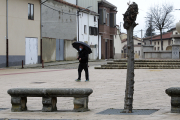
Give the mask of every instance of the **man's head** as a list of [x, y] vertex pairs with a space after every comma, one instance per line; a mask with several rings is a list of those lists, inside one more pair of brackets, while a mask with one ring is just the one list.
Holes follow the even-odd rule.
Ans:
[[79, 47], [80, 52], [82, 50], [83, 50], [84, 47], [81, 45]]

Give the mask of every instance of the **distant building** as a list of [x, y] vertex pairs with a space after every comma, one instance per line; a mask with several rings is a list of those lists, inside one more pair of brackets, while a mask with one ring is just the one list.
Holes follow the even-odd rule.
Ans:
[[[136, 59], [137, 59], [141, 58], [142, 52], [141, 47], [143, 43], [143, 41], [141, 41], [141, 39], [137, 37], [132, 38], [134, 39], [134, 54]], [[122, 45], [122, 54], [121, 58], [126, 58], [127, 56], [127, 34], [123, 34], [121, 35], [124, 39], [120, 42], [123, 42], [121, 43]]]
[[[154, 45], [154, 51], [161, 51], [161, 35], [156, 35], [152, 37], [152, 44], [151, 43], [151, 37], [143, 38], [144, 44], [144, 45]], [[163, 51], [169, 50], [169, 48], [168, 50], [169, 46], [173, 44], [173, 40], [171, 36], [173, 33], [174, 32], [170, 31], [169, 32], [162, 34], [162, 39], [163, 43], [162, 41], [163, 47]]]

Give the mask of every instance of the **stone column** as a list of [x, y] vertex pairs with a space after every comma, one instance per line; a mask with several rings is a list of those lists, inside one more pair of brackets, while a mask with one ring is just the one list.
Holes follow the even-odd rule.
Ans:
[[166, 95], [167, 93], [171, 98], [171, 113], [180, 113], [180, 87], [171, 87], [173, 88], [166, 89], [165, 93], [166, 91]]
[[172, 59], [179, 59], [180, 57], [179, 58], [180, 46], [180, 35], [171, 35], [171, 36], [174, 40], [174, 44], [172, 46]]
[[57, 111], [56, 102], [57, 104], [57, 98], [55, 97], [43, 97], [42, 99], [43, 109], [42, 107], [42, 112], [50, 112]]
[[89, 111], [88, 106], [88, 97], [83, 97], [85, 98], [74, 98], [74, 111], [77, 112], [82, 112]]
[[26, 102], [27, 104], [27, 98], [25, 97], [11, 97], [11, 102], [12, 106], [11, 111], [13, 112], [17, 112], [26, 111], [27, 109]]

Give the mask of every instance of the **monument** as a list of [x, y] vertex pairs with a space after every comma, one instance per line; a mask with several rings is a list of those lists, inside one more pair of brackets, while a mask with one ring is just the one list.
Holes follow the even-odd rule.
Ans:
[[134, 86], [134, 75], [135, 77], [134, 70], [134, 46], [133, 35], [133, 31], [137, 24], [135, 22], [137, 17], [138, 11], [138, 6], [134, 1], [133, 3], [129, 5], [129, 7], [125, 13], [124, 15], [123, 13], [124, 17], [124, 27], [127, 31], [127, 49], [128, 47], [127, 54], [128, 60], [127, 71], [126, 88], [125, 92], [124, 107], [123, 113], [132, 113], [133, 111], [132, 112], [133, 104], [132, 106], [133, 102]]

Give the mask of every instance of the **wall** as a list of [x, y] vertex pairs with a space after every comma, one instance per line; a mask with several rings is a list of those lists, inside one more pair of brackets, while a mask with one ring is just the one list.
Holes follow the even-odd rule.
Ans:
[[142, 40], [144, 41], [144, 45], [150, 45], [150, 41], [148, 40]]
[[[158, 52], [158, 47], [159, 47], [159, 51], [162, 51], [161, 50], [161, 40], [156, 40], [158, 41], [152, 41], [152, 45], [155, 45], [153, 46], [156, 47], [156, 50], [155, 50], [155, 47], [154, 49], [156, 52], [157, 50]], [[166, 51], [166, 48], [169, 46], [169, 42], [167, 41], [171, 40], [171, 44], [170, 45], [172, 45], [172, 40], [170, 39], [168, 40], [163, 40], [163, 51]], [[158, 44], [159, 41], [159, 45]]]
[[[77, 9], [75, 8], [61, 3], [53, 0], [50, 0], [46, 2], [45, 5], [49, 6], [69, 14], [64, 14], [63, 12], [58, 12], [48, 8], [48, 7], [42, 5], [42, 25], [43, 23], [42, 32], [42, 36], [45, 37], [60, 39], [64, 39], [75, 40], [77, 37], [77, 21], [76, 19]], [[72, 15], [68, 15], [70, 14], [74, 14]]]
[[90, 10], [95, 12], [98, 13], [98, 1], [102, 1], [100, 0], [77, 0], [78, 7], [79, 6], [86, 8], [89, 6], [93, 6], [90, 8], [89, 7]]
[[65, 1], [72, 4], [76, 5], [76, 0], [63, 0]]
[[[8, 24], [9, 46], [9, 64], [10, 66], [15, 65], [21, 65], [23, 59], [25, 62], [25, 38], [28, 37], [33, 37], [38, 38], [38, 54], [40, 57], [40, 5], [39, 0], [9, 0], [8, 17]], [[0, 49], [1, 47], [0, 55], [1, 59], [5, 59], [6, 51], [5, 49], [6, 45], [5, 41], [6, 31], [6, 0], [0, 0], [0, 8], [1, 6], [0, 15]], [[28, 20], [28, 3], [30, 3], [34, 4], [34, 20]], [[0, 63], [0, 67], [5, 67], [5, 61]]]
[[1, 7], [0, 14], [0, 67], [5, 67], [6, 65], [6, 37], [5, 39], [6, 33], [6, 0], [0, 0], [0, 9]]
[[120, 32], [118, 28], [117, 33], [118, 34], [114, 36], [114, 40], [115, 54], [114, 59], [121, 59], [121, 49], [122, 51], [121, 43]]
[[64, 59], [67, 61], [73, 60], [77, 60], [78, 52], [74, 47], [73, 49], [72, 43], [77, 41], [67, 40], [65, 40], [64, 43], [64, 50], [65, 54], [64, 55]]
[[135, 59], [139, 59], [143, 57], [142, 56], [141, 45], [139, 46], [134, 46]]
[[42, 38], [42, 48], [43, 46], [42, 51], [42, 58], [44, 61], [45, 62], [49, 62], [56, 61], [56, 39], [50, 38]]
[[172, 51], [152, 51], [150, 52], [145, 52], [145, 59], [172, 59]]

